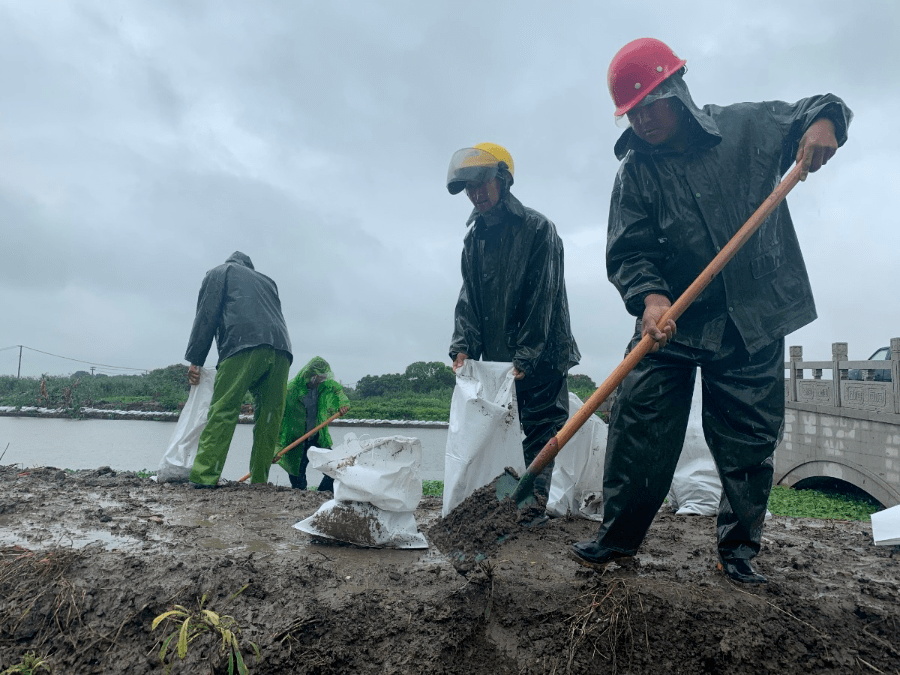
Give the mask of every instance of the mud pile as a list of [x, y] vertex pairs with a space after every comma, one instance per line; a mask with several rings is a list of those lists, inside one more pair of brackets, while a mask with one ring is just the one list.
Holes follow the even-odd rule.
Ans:
[[[564, 555], [569, 544], [594, 535], [596, 523], [560, 517], [533, 531], [510, 520], [492, 494], [483, 503], [496, 510], [442, 521], [440, 499], [424, 498], [415, 516], [432, 543], [430, 550], [381, 550], [314, 543], [291, 526], [314, 512], [326, 498], [313, 492], [232, 484], [212, 491], [167, 485], [106, 469], [72, 474], [52, 468], [24, 471], [0, 466], [0, 672], [33, 650], [59, 674], [164, 673], [158, 650], [179, 625], [165, 620], [154, 630], [154, 618], [178, 605], [198, 619], [200, 607], [233, 620], [238, 645], [251, 673], [457, 673], [469, 675], [520, 673], [895, 673], [900, 671], [899, 553], [873, 545], [869, 524], [774, 518], [768, 522], [758, 566], [771, 582], [760, 588], [737, 587], [715, 570], [714, 519], [659, 513], [633, 570], [611, 566], [601, 575], [576, 565]], [[207, 631], [188, 644], [185, 660], [175, 659], [172, 673], [228, 672], [220, 640]], [[485, 555], [462, 576], [452, 565], [453, 550], [440, 551], [440, 540], [446, 548]], [[480, 539], [477, 519], [494, 530]]]

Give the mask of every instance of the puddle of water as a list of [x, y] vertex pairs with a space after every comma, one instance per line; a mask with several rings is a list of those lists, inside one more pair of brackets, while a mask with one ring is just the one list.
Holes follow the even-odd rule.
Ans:
[[101, 544], [105, 550], [124, 549], [133, 548], [142, 543], [132, 537], [115, 535], [107, 531], [101, 530], [85, 530], [74, 533], [61, 527], [46, 527], [39, 530], [28, 532], [28, 526], [26, 523], [18, 533], [6, 532], [0, 533], [0, 546], [21, 546], [25, 548], [32, 548], [37, 545], [79, 549], [92, 544]]

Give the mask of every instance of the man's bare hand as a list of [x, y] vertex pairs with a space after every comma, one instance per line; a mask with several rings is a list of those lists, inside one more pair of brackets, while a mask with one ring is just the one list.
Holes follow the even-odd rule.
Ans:
[[199, 384], [200, 378], [200, 367], [196, 365], [190, 365], [188, 372], [188, 380], [191, 385], [195, 385]]
[[468, 357], [467, 354], [460, 352], [456, 356], [453, 362], [452, 367], [454, 373], [456, 373], [460, 367], [461, 368], [465, 361]]
[[796, 158], [796, 162], [802, 166], [800, 180], [805, 181], [809, 173], [818, 171], [836, 152], [838, 145], [835, 133], [834, 124], [828, 118], [819, 118], [806, 131], [800, 141]]
[[521, 371], [516, 367], [514, 365], [513, 370], [514, 380], [520, 380], [524, 379], [526, 375], [525, 372]]
[[343, 406], [339, 408], [339, 412], [342, 416], [346, 414], [349, 410], [349, 406]]
[[642, 337], [649, 334], [654, 341], [654, 343], [649, 352], [653, 353], [664, 347], [667, 343], [677, 332], [676, 324], [670, 318], [663, 327], [658, 325], [663, 316], [672, 304], [666, 296], [658, 294], [651, 294], [645, 297], [645, 309], [642, 319]]

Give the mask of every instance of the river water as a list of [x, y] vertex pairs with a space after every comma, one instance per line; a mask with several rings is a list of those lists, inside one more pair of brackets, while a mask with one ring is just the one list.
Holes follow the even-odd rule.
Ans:
[[[18, 464], [24, 469], [40, 466], [51, 466], [63, 469], [91, 469], [106, 466], [119, 471], [155, 471], [168, 446], [176, 427], [175, 423], [137, 420], [82, 420], [0, 416], [0, 465]], [[353, 424], [329, 427], [335, 444], [341, 443], [346, 433], [355, 433], [359, 438], [397, 436], [418, 437], [423, 448], [422, 480], [443, 480], [447, 428], [438, 427], [420, 427]], [[252, 443], [253, 424], [238, 424], [221, 477], [235, 481], [249, 472], [249, 460]], [[277, 485], [289, 486], [288, 475], [275, 464], [270, 471], [269, 481]], [[308, 469], [308, 481], [311, 486], [317, 485], [322, 475], [319, 471]]]

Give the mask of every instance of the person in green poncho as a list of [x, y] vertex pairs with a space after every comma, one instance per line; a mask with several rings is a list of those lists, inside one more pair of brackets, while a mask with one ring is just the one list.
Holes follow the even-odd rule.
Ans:
[[[304, 366], [288, 384], [286, 402], [279, 440], [281, 449], [286, 447], [337, 412], [344, 414], [349, 410], [349, 400], [342, 387], [335, 379], [329, 364], [322, 358], [317, 356]], [[332, 441], [327, 425], [299, 446], [282, 456], [278, 463], [288, 474], [293, 488], [307, 489], [306, 469], [309, 461], [307, 451], [308, 447], [332, 448]], [[325, 474], [318, 487], [318, 491], [333, 491], [333, 479]]]

